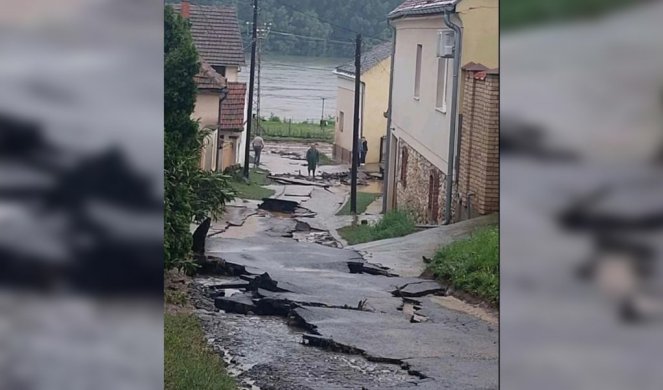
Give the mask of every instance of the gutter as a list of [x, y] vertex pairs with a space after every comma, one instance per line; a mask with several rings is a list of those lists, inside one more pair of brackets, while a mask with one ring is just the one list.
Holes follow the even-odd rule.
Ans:
[[390, 174], [389, 165], [390, 167], [390, 152], [391, 146], [390, 144], [392, 136], [391, 134], [393, 90], [394, 68], [395, 59], [396, 39], [397, 31], [389, 19], [388, 23], [393, 32], [393, 40], [391, 58], [391, 65], [389, 87], [388, 105], [387, 114], [386, 145], [386, 152], [383, 161], [385, 161], [383, 183], [383, 197], [382, 212], [383, 214], [387, 212], [388, 204], [388, 197]]
[[451, 120], [449, 144], [448, 159], [448, 164], [446, 180], [446, 189], [445, 216], [443, 224], [448, 225], [451, 221], [451, 210], [453, 186], [454, 166], [456, 143], [456, 135], [458, 131], [458, 103], [459, 81], [460, 66], [462, 50], [462, 32], [461, 27], [453, 23], [450, 16], [452, 12], [448, 11], [443, 13], [444, 24], [455, 32], [455, 46], [454, 55], [452, 100], [451, 109]]
[[331, 72], [340, 77], [345, 78], [345, 79], [354, 81], [356, 75], [348, 73], [341, 71], [335, 70]]

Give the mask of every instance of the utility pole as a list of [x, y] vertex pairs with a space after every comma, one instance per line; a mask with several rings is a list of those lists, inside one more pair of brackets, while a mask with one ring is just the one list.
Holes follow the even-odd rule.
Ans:
[[261, 70], [263, 41], [267, 38], [271, 29], [271, 23], [264, 23], [263, 27], [257, 30], [257, 69], [256, 102], [256, 135], [262, 135], [262, 130], [260, 125], [261, 117]]
[[249, 169], [250, 161], [249, 163], [251, 138], [252, 115], [253, 107], [253, 98], [255, 77], [256, 55], [257, 33], [258, 5], [258, 0], [254, 0], [253, 24], [252, 39], [251, 59], [249, 89], [248, 95], [249, 101], [247, 105], [247, 126], [246, 130], [247, 134], [246, 138], [245, 153], [244, 169], [243, 173], [245, 178], [249, 179]]
[[356, 215], [357, 211], [357, 178], [359, 159], [359, 127], [360, 93], [361, 81], [360, 83], [361, 69], [361, 34], [357, 34], [356, 40], [355, 63], [355, 85], [354, 108], [353, 138], [352, 157], [351, 182], [351, 212]]

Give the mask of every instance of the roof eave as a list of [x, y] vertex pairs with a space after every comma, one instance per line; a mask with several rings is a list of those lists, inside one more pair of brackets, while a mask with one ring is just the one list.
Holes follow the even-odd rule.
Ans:
[[418, 17], [423, 17], [440, 15], [446, 13], [456, 13], [456, 4], [442, 5], [441, 6], [432, 8], [429, 12], [416, 12], [412, 10], [402, 10], [393, 12], [388, 15], [388, 20], [392, 21], [409, 17], [415, 18]]
[[352, 73], [345, 72], [337, 69], [333, 71], [333, 74], [349, 79], [354, 80], [355, 78], [355, 74], [354, 72]]

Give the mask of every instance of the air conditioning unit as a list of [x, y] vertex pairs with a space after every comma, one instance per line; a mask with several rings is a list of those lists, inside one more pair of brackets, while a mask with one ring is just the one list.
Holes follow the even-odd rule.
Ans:
[[453, 30], [443, 30], [438, 32], [438, 44], [437, 57], [444, 58], [453, 58], [454, 54], [454, 47], [455, 39]]

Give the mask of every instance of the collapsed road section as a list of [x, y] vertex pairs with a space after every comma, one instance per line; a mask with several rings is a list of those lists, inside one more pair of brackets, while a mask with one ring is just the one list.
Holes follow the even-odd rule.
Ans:
[[[405, 278], [392, 275], [380, 267], [366, 263], [357, 252], [295, 241], [280, 237], [260, 236], [242, 239], [209, 238], [207, 244], [209, 264], [203, 268], [207, 275], [197, 279], [196, 306], [204, 310], [207, 317], [224, 316], [243, 316], [248, 319], [282, 317], [298, 329], [297, 341], [353, 356], [366, 362], [393, 365], [408, 374], [406, 380], [390, 384], [374, 382], [375, 378], [365, 377], [362, 386], [367, 389], [416, 387], [421, 388], [488, 389], [497, 388], [497, 328], [475, 317], [438, 306], [430, 297], [444, 294], [446, 289], [435, 282], [416, 278]], [[309, 362], [324, 372], [324, 362]], [[354, 388], [337, 383], [324, 388]], [[322, 387], [312, 385], [308, 387], [292, 387], [317, 389]], [[279, 367], [276, 372], [288, 369]]]

